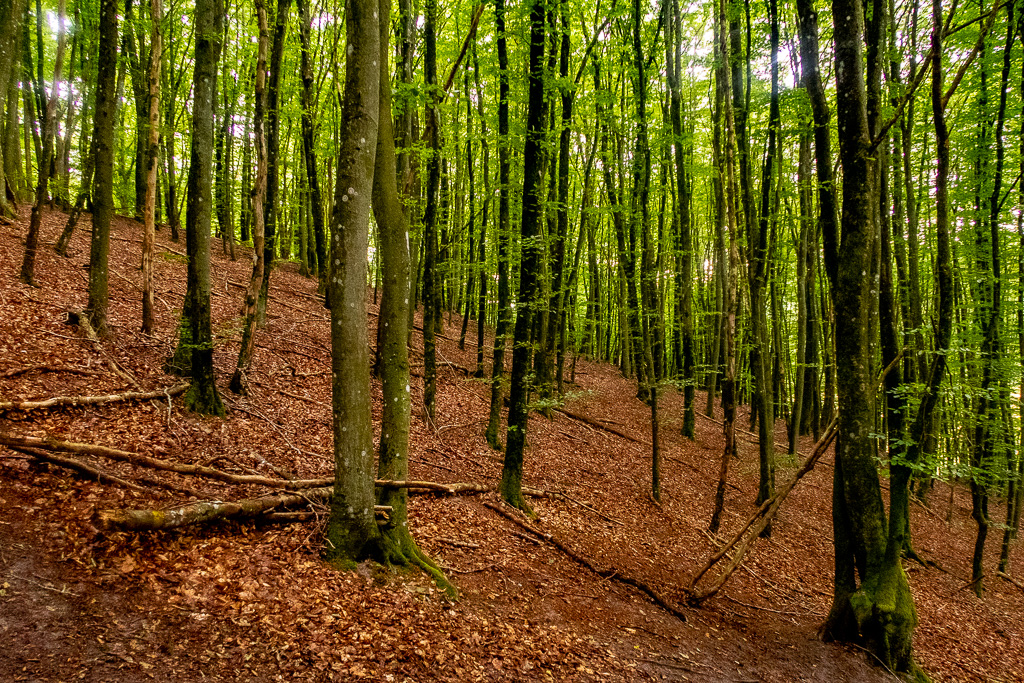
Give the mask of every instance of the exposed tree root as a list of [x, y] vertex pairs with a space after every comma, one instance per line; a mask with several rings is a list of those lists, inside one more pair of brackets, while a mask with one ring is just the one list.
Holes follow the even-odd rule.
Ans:
[[560, 550], [572, 559], [602, 577], [633, 587], [646, 595], [658, 606], [685, 622], [687, 621], [687, 616], [681, 609], [672, 605], [656, 591], [646, 583], [638, 579], [622, 574], [616, 569], [601, 569], [590, 560], [575, 551], [561, 542], [553, 536], [537, 529], [517, 518], [510, 512], [502, 508], [500, 504], [485, 501], [484, 505], [530, 533], [546, 541]]

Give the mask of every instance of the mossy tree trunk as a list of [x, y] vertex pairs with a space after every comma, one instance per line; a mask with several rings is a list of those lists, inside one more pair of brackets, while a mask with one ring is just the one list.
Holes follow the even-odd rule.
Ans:
[[[379, 321], [383, 407], [379, 445], [378, 478], [388, 480], [406, 480], [408, 476], [408, 454], [411, 407], [410, 373], [407, 347], [410, 265], [407, 219], [403, 211], [396, 180], [396, 162], [392, 116], [391, 84], [388, 77], [379, 78], [379, 120], [372, 195], [382, 266], [383, 282]], [[379, 543], [381, 559], [390, 564], [418, 566], [433, 576], [440, 587], [453, 598], [458, 594], [434, 562], [419, 549], [410, 532], [407, 521], [408, 489], [380, 488], [376, 503], [392, 507], [388, 525], [383, 529]], [[379, 0], [380, 73], [389, 74], [390, 0]]]
[[[912, 635], [918, 621], [907, 578], [900, 562], [900, 548], [893, 550], [879, 483], [874, 435], [876, 379], [872, 370], [873, 339], [870, 318], [879, 287], [871, 273], [877, 229], [874, 218], [874, 203], [877, 197], [873, 174], [874, 153], [868, 120], [868, 99], [864, 60], [864, 11], [861, 0], [834, 0], [833, 5], [840, 155], [843, 171], [843, 195], [841, 234], [834, 282], [835, 332], [840, 437], [837, 445], [833, 492], [835, 567], [834, 601], [825, 627], [826, 638], [864, 643], [885, 667], [897, 672], [918, 673], [912, 654]], [[877, 40], [878, 32], [871, 32], [868, 40]]]
[[368, 347], [366, 297], [368, 230], [379, 111], [378, 91], [381, 74], [377, 0], [347, 0], [346, 5], [346, 28], [348, 52], [342, 108], [341, 135], [338, 151], [334, 208], [332, 217], [331, 268], [329, 287], [332, 357], [332, 416], [335, 464], [335, 488], [325, 540], [325, 557], [333, 562], [347, 564], [362, 558], [379, 534], [374, 518], [373, 457], [373, 431], [371, 419], [370, 364]]
[[100, 7], [99, 36], [99, 50], [97, 60], [97, 82], [93, 132], [92, 136], [94, 163], [92, 198], [93, 202], [92, 228], [91, 232], [87, 313], [93, 328], [100, 337], [107, 335], [106, 317], [109, 299], [108, 290], [108, 267], [110, 243], [110, 224], [114, 211], [113, 189], [114, 137], [114, 121], [116, 109], [115, 84], [117, 61], [118, 21], [116, 0], [102, 0]]
[[213, 193], [214, 105], [216, 98], [217, 71], [223, 40], [224, 8], [221, 0], [198, 0], [195, 16], [196, 43], [193, 82], [194, 101], [192, 123], [191, 157], [187, 182], [186, 224], [187, 288], [182, 319], [188, 321], [190, 334], [179, 339], [179, 349], [186, 348], [189, 356], [192, 382], [183, 402], [189, 409], [201, 414], [224, 415], [224, 409], [215, 383], [211, 313], [210, 232], [213, 207]]

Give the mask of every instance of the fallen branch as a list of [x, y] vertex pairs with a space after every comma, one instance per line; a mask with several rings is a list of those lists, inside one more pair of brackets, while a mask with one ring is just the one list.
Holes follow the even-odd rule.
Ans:
[[613, 434], [632, 442], [645, 445], [650, 446], [650, 442], [638, 438], [602, 423], [599, 421], [580, 414], [574, 413], [563, 408], [555, 408], [554, 410], [568, 417], [581, 422], [590, 426]]
[[101, 468], [84, 463], [75, 459], [49, 453], [38, 449], [20, 448], [13, 449], [44, 462], [50, 463], [79, 473], [90, 479], [103, 483], [109, 483], [140, 492], [145, 492], [144, 487], [108, 472]]
[[1009, 582], [1024, 592], [1024, 585], [1019, 581], [1007, 573], [1001, 571], [997, 571], [997, 576]]
[[36, 364], [32, 365], [13, 369], [0, 373], [0, 377], [8, 378], [33, 372], [48, 373], [64, 373], [91, 376], [101, 376], [106, 373], [97, 370], [86, 368], [81, 368], [69, 366], [55, 366], [44, 364]]
[[[66, 468], [102, 483], [110, 483], [139, 491], [147, 491], [132, 481], [117, 476], [97, 466], [90, 465], [74, 458], [57, 455], [38, 449], [10, 447], [14, 450], [29, 455], [38, 460]], [[139, 476], [135, 480], [146, 486], [165, 489], [176, 494], [199, 498], [202, 494], [192, 489], [144, 476]]]
[[601, 577], [631, 586], [645, 594], [656, 604], [684, 622], [688, 620], [686, 615], [683, 611], [667, 602], [664, 598], [646, 583], [638, 579], [620, 574], [616, 569], [601, 569], [588, 559], [570, 548], [551, 535], [534, 528], [516, 517], [510, 512], [496, 504], [485, 500], [484, 505], [530, 533], [546, 541], [560, 550], [572, 559]]
[[[776, 515], [780, 506], [795, 486], [814, 466], [827, 450], [837, 435], [838, 429], [837, 421], [833, 420], [825, 434], [792, 478], [778, 490], [775, 496], [765, 501], [732, 538], [710, 558], [703, 568], [694, 576], [685, 590], [691, 603], [698, 604], [717, 593], [740, 564], [761, 533]], [[702, 577], [735, 547], [735, 552], [725, 569], [705, 590], [699, 591], [696, 586]]]
[[27, 411], [48, 408], [60, 405], [99, 405], [108, 403], [135, 400], [159, 399], [178, 396], [187, 390], [189, 385], [183, 384], [164, 389], [147, 392], [130, 391], [117, 394], [86, 396], [59, 396], [37, 401], [0, 401], [0, 411], [12, 410]]
[[105, 351], [97, 334], [91, 325], [88, 317], [85, 313], [74, 311], [68, 311], [67, 316], [67, 323], [73, 325], [78, 325], [85, 334], [87, 338], [93, 345], [95, 351], [105, 359], [112, 372], [129, 382], [133, 386], [140, 390], [138, 382], [131, 374], [126, 371], [111, 357]]
[[125, 462], [144, 467], [213, 479], [227, 483], [243, 485], [260, 485], [289, 490], [299, 490], [327, 486], [333, 483], [333, 479], [316, 479], [291, 481], [256, 475], [235, 475], [208, 467], [172, 462], [135, 453], [92, 444], [61, 441], [50, 437], [45, 438], [18, 436], [0, 433], [0, 445], [11, 447], [36, 448], [45, 450], [90, 455]]
[[[300, 493], [283, 493], [238, 501], [203, 501], [164, 510], [97, 510], [93, 516], [93, 524], [103, 531], [147, 531], [166, 530], [221, 520], [236, 519], [256, 519], [277, 522], [292, 522], [307, 521], [316, 517], [299, 513], [271, 512], [278, 508], [310, 504], [329, 501], [333, 493], [333, 487], [328, 486], [304, 491]], [[375, 506], [375, 514], [379, 522], [388, 520], [392, 511], [391, 506]]]

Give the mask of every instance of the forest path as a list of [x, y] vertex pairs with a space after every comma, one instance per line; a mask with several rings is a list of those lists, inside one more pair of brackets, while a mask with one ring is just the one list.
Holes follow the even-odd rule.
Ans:
[[[318, 561], [320, 524], [269, 526], [231, 523], [209, 528], [97, 539], [86, 521], [94, 508], [165, 506], [181, 501], [99, 485], [2, 449], [0, 456], [0, 634], [13, 646], [0, 649], [0, 679], [7, 680], [374, 680], [527, 680], [856, 681], [893, 680], [861, 652], [823, 643], [815, 636], [831, 597], [831, 467], [822, 461], [784, 504], [770, 540], [760, 542], [723, 592], [682, 622], [630, 588], [596, 575], [489, 510], [480, 497], [414, 497], [409, 524], [424, 549], [448, 569], [463, 596], [455, 605], [443, 602], [422, 574], [338, 573]], [[647, 582], [674, 604], [683, 604], [680, 588], [714, 549], [706, 533], [722, 441], [719, 425], [700, 418], [694, 442], [679, 436], [681, 399], [672, 391], [663, 400], [664, 502], [656, 506], [649, 498], [650, 413], [614, 368], [580, 359], [564, 406], [570, 411], [609, 424], [632, 440], [558, 413], [531, 417], [525, 484], [564, 493], [602, 514], [566, 500], [535, 499], [540, 527], [594, 562]], [[25, 434], [47, 433], [197, 463], [211, 462], [231, 471], [270, 474], [267, 463], [308, 478], [330, 474], [329, 352], [326, 312], [314, 297], [315, 285], [287, 265], [274, 271], [269, 325], [259, 338], [249, 398], [224, 393], [232, 412], [226, 420], [197, 418], [161, 401], [0, 414], [0, 429]], [[952, 495], [952, 523], [915, 507], [914, 530], [919, 551], [942, 562], [952, 575], [908, 565], [922, 623], [917, 636], [919, 660], [939, 680], [1012, 680], [1024, 667], [1024, 599], [1014, 587], [991, 580], [988, 598], [979, 602], [962, 589], [971, 529], [963, 490]], [[0, 272], [0, 373], [44, 364], [47, 368], [0, 378], [0, 399], [107, 393], [126, 388], [113, 373], [77, 374], [71, 370], [102, 368], [102, 358], [63, 323], [64, 311], [84, 306], [87, 216], [65, 261], [44, 246], [37, 267], [41, 290], [18, 284], [13, 267]], [[501, 459], [483, 440], [487, 388], [454, 368], [475, 365], [475, 345], [461, 352], [451, 338], [440, 340], [441, 373], [435, 431], [414, 411], [410, 460], [413, 479], [496, 483]], [[150, 390], [175, 383], [159, 369], [171, 348], [184, 286], [184, 265], [166, 234], [159, 234], [157, 328], [153, 337], [139, 335], [138, 223], [122, 218], [114, 222], [110, 315], [117, 335], [105, 350]], [[249, 262], [226, 260], [215, 241], [213, 304], [218, 374], [225, 383], [237, 354], [239, 291]], [[726, 499], [725, 536], [750, 514], [756, 486], [756, 444], [743, 438]], [[0, 263], [18, 264], [25, 224], [0, 225]], [[64, 215], [48, 212], [42, 231], [45, 246], [58, 235]], [[456, 337], [460, 318], [446, 316], [446, 337]], [[210, 489], [209, 495], [241, 496], [246, 488]], [[782, 456], [780, 480], [797, 464]], [[949, 488], [939, 487], [934, 498], [943, 507]]]

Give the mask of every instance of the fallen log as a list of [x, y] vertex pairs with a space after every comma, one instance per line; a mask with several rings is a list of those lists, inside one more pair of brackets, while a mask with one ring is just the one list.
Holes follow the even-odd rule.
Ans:
[[[148, 531], [167, 530], [221, 520], [260, 519], [276, 522], [289, 522], [306, 521], [314, 517], [300, 514], [273, 512], [279, 508], [329, 502], [333, 492], [333, 486], [304, 490], [300, 493], [283, 493], [236, 501], [204, 501], [162, 510], [97, 510], [93, 516], [93, 525], [104, 531]], [[392, 510], [391, 506], [375, 506], [375, 514], [379, 523], [389, 521]]]
[[59, 396], [37, 401], [0, 401], [0, 411], [12, 410], [27, 411], [48, 408], [60, 405], [100, 405], [108, 403], [136, 400], [159, 399], [167, 397], [175, 397], [182, 394], [187, 390], [189, 385], [183, 384], [160, 390], [146, 392], [130, 391], [117, 394], [85, 396]]
[[[797, 483], [811, 470], [833, 442], [838, 432], [837, 420], [833, 419], [825, 434], [789, 481], [779, 489], [773, 497], [765, 501], [727, 543], [714, 554], [691, 580], [685, 590], [691, 604], [697, 605], [716, 594], [739, 566], [750, 549], [762, 532], [776, 515], [782, 503], [788, 496]], [[700, 590], [696, 587], [702, 577], [735, 547], [735, 553], [722, 573], [705, 589]]]
[[300, 490], [326, 486], [333, 483], [333, 479], [286, 480], [256, 475], [235, 475], [213, 468], [174, 462], [99, 445], [64, 441], [48, 437], [29, 437], [0, 433], [0, 446], [31, 448], [88, 455], [126, 462], [139, 466], [182, 474], [205, 477], [227, 483], [245, 485], [260, 485], [289, 490]]
[[618, 570], [612, 568], [606, 569], [601, 569], [590, 560], [572, 549], [553, 536], [537, 529], [517, 518], [498, 504], [487, 501], [484, 505], [530, 533], [546, 541], [577, 562], [601, 577], [631, 586], [648, 596], [652, 601], [660, 607], [684, 622], [688, 621], [687, 615], [680, 609], [672, 605], [648, 584], [636, 578], [621, 574]]

